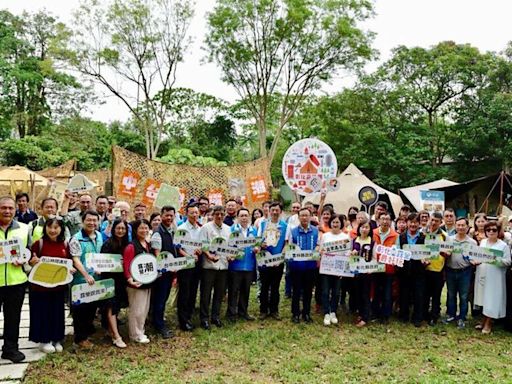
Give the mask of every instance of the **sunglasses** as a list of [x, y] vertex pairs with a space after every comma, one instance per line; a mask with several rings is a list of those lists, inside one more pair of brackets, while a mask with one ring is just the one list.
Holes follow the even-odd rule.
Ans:
[[487, 232], [498, 232], [498, 229], [496, 228], [490, 228], [485, 231]]

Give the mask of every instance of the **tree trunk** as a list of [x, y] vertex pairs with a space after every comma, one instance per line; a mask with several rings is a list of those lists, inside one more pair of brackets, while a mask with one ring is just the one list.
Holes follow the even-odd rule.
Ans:
[[257, 122], [258, 130], [259, 143], [259, 147], [260, 157], [263, 157], [262, 158], [267, 156], [266, 141], [267, 132], [265, 119], [264, 117], [260, 117]]

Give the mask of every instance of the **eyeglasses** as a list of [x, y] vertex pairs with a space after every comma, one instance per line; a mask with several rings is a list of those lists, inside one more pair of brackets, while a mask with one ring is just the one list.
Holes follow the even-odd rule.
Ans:
[[498, 229], [496, 228], [489, 228], [485, 230], [487, 231], [485, 232], [498, 232]]

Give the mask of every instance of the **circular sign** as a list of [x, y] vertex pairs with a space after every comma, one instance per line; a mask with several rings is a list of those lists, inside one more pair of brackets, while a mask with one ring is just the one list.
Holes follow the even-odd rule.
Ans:
[[337, 172], [337, 162], [335, 154], [327, 144], [317, 139], [303, 139], [293, 144], [285, 153], [282, 164], [282, 174], [288, 186], [299, 194], [305, 196], [314, 193], [320, 192], [326, 181], [336, 178]]
[[368, 207], [369, 207], [376, 203], [378, 198], [378, 194], [375, 188], [374, 188], [370, 186], [365, 186], [360, 189], [358, 193], [358, 197], [361, 203]]
[[158, 276], [158, 271], [157, 260], [155, 256], [147, 253], [143, 253], [136, 256], [132, 261], [130, 265], [130, 272], [134, 280], [143, 284], [149, 284], [156, 280]]
[[327, 185], [327, 190], [332, 192], [337, 191], [340, 189], [340, 183], [338, 179], [337, 178], [333, 178], [333, 179], [328, 180]]

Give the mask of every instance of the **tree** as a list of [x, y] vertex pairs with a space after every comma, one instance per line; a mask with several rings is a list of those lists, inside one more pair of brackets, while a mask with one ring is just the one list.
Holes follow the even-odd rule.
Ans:
[[[72, 62], [80, 72], [102, 85], [125, 105], [132, 114], [145, 139], [146, 147], [146, 156], [151, 159], [156, 157], [160, 146], [166, 135], [168, 108], [160, 99], [165, 99], [172, 90], [176, 79], [176, 70], [190, 41], [187, 31], [193, 13], [190, 0], [130, 0], [126, 1], [114, 0], [107, 5], [103, 5], [98, 0], [89, 0], [82, 4], [76, 14], [75, 27], [73, 31], [73, 49], [70, 56]], [[161, 96], [155, 99], [158, 92]]]
[[[233, 86], [250, 111], [257, 124], [260, 156], [269, 156], [271, 160], [275, 157], [282, 131], [306, 96], [331, 78], [341, 69], [358, 69], [364, 61], [373, 55], [369, 45], [372, 35], [358, 28], [357, 23], [368, 19], [372, 14], [372, 2], [364, 0], [219, 0], [214, 10], [208, 17], [209, 32], [206, 39], [210, 59], [219, 65], [223, 73], [223, 80]], [[272, 97], [279, 94], [282, 98], [279, 110], [279, 119], [270, 148], [267, 152], [267, 116]]]
[[56, 119], [72, 112], [76, 112], [80, 110], [87, 95], [86, 89], [79, 84], [74, 77], [64, 70], [62, 56], [67, 44], [68, 32], [64, 25], [45, 12], [30, 14], [25, 13], [21, 16], [15, 16], [6, 11], [0, 11], [0, 82], [2, 86], [2, 92], [0, 98], [1, 131], [10, 134], [12, 128], [16, 129], [17, 134], [21, 139], [26, 135], [35, 135], [40, 134], [43, 128], [49, 124], [52, 119]]

